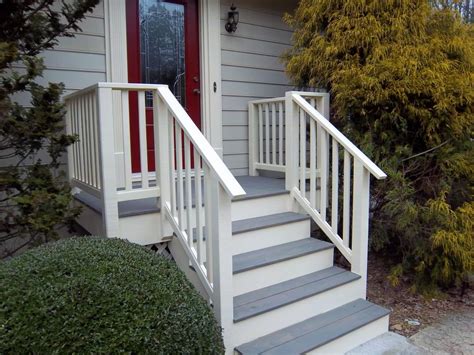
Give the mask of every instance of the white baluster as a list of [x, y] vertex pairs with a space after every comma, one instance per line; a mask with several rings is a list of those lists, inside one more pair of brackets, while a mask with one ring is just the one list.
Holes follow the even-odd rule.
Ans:
[[176, 141], [175, 139], [176, 148], [177, 184], [177, 200], [176, 200], [178, 212], [178, 223], [182, 231], [184, 228], [183, 218], [184, 210], [184, 192], [183, 183], [182, 160], [182, 132], [181, 128], [175, 120], [175, 131]]
[[332, 185], [331, 190], [332, 194], [331, 201], [331, 224], [333, 232], [337, 235], [338, 231], [338, 198], [339, 192], [338, 185], [339, 187], [338, 181], [338, 177], [339, 171], [338, 167], [339, 163], [338, 142], [333, 138], [332, 139]]
[[262, 104], [258, 104], [258, 114], [259, 128], [258, 132], [259, 138], [259, 163], [263, 163], [264, 162], [263, 153], [264, 152], [263, 145], [264, 140], [263, 133], [263, 119]]
[[270, 129], [269, 110], [269, 105], [265, 104], [265, 153], [265, 162], [266, 164], [270, 164]]
[[166, 116], [169, 122], [168, 125], [169, 131], [168, 133], [170, 138], [169, 151], [170, 174], [169, 175], [171, 191], [170, 189], [171, 211], [173, 218], [176, 218], [177, 214], [177, 195], [176, 191], [177, 187], [177, 179], [175, 179], [176, 169], [175, 164], [176, 156], [175, 151], [176, 153], [176, 143], [174, 129], [175, 124], [174, 123], [174, 119], [171, 113], [167, 110]]
[[276, 148], [276, 107], [275, 103], [272, 103], [272, 108], [271, 113], [272, 123], [272, 163], [275, 164], [277, 163], [276, 154], [277, 153]]
[[306, 190], [306, 120], [304, 111], [301, 109], [299, 109], [299, 127], [300, 129], [299, 138], [300, 168], [299, 170], [300, 174], [299, 182], [300, 182], [299, 188], [301, 193], [305, 198]]
[[350, 203], [351, 198], [350, 194], [351, 182], [351, 157], [349, 153], [344, 149], [344, 170], [343, 175], [344, 173], [343, 182], [343, 242], [344, 246], [349, 247], [350, 235], [350, 207], [351, 201]]
[[283, 159], [284, 155], [283, 146], [283, 125], [284, 127], [283, 118], [283, 103], [279, 102], [279, 133], [278, 137], [279, 141], [279, 164], [281, 165], [285, 164]]
[[196, 217], [197, 254], [197, 258], [199, 265], [204, 266], [204, 252], [203, 229], [203, 223], [202, 219], [203, 215], [202, 202], [202, 191], [201, 168], [201, 159], [197, 150], [195, 148], [194, 153], [195, 177], [196, 203], [195, 201]]
[[193, 209], [192, 204], [192, 194], [191, 163], [191, 148], [189, 140], [185, 135], [184, 139], [185, 159], [185, 172], [186, 194], [186, 231], [188, 238], [188, 244], [191, 249], [193, 246], [193, 229], [191, 221], [191, 214]]
[[[328, 181], [327, 182], [328, 174], [328, 156], [329, 152], [328, 147], [328, 139], [327, 133], [323, 131], [320, 136], [321, 144], [320, 143], [321, 153], [320, 157], [321, 161], [320, 169], [321, 175], [321, 188], [320, 213], [323, 220], [326, 221], [326, 215], [328, 191], [327, 187]], [[318, 129], [320, 126], [318, 123]]]
[[121, 91], [122, 115], [123, 139], [124, 160], [125, 178], [125, 190], [132, 190], [132, 167], [131, 156], [130, 133], [130, 127], [129, 104], [129, 92], [125, 90]]
[[140, 155], [141, 174], [141, 178], [142, 188], [146, 189], [149, 187], [148, 166], [147, 138], [146, 125], [146, 114], [145, 95], [145, 91], [138, 91], [138, 105], [139, 117]]
[[316, 198], [317, 184], [316, 149], [316, 124], [314, 120], [310, 117], [310, 204], [312, 208], [316, 208]]

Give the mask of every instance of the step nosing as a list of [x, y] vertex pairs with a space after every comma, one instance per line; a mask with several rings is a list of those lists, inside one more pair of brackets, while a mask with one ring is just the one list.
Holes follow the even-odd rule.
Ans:
[[[318, 331], [336, 323], [337, 323], [347, 318], [352, 315], [354, 315], [358, 313], [366, 311], [366, 310], [374, 305], [368, 304], [366, 304], [368, 305], [364, 308], [353, 313], [348, 314], [341, 318], [336, 319], [326, 324], [320, 326], [313, 329], [309, 329], [305, 332], [303, 332], [297, 336], [282, 343], [269, 348], [264, 351], [265, 352], [279, 347], [289, 343], [305, 336], [313, 332]], [[327, 342], [325, 343], [319, 343], [313, 348], [306, 350], [309, 351], [326, 344]], [[336, 339], [344, 335], [346, 334], [344, 334], [339, 336], [333, 339]], [[359, 327], [352, 329], [355, 330], [361, 328]]]
[[[283, 212], [264, 216], [245, 219], [234, 221], [232, 222], [235, 223], [256, 222], [255, 225], [248, 227], [241, 227], [231, 233], [234, 235], [236, 235], [248, 232], [267, 228], [276, 227], [308, 220], [311, 218], [307, 215], [300, 214], [288, 212]], [[272, 220], [271, 217], [275, 217], [279, 216], [283, 219], [279, 220]]]
[[384, 317], [391, 312], [384, 308], [363, 299], [357, 299], [340, 306], [268, 334], [238, 346], [234, 349], [240, 354], [253, 353], [265, 354], [274, 352], [279, 353], [283, 352], [288, 353], [289, 348], [293, 347], [293, 352], [302, 353], [308, 352], [323, 346]]
[[[233, 275], [240, 273], [262, 267], [267, 266], [289, 260], [334, 248], [334, 245], [329, 243], [312, 238], [308, 238], [280, 245], [266, 248], [254, 251], [236, 255], [233, 258]], [[234, 263], [244, 256], [255, 256], [255, 260], [249, 260], [245, 266], [236, 266]], [[279, 257], [275, 257], [267, 260], [262, 254], [268, 253], [274, 256], [276, 251], [281, 251], [285, 252]], [[304, 247], [304, 249], [295, 252], [290, 249], [293, 246]]]
[[[270, 307], [265, 307], [252, 313], [250, 312], [244, 316], [238, 317], [234, 317], [234, 324], [262, 314], [267, 313], [272, 311], [289, 305], [326, 292], [360, 279], [360, 275], [355, 274], [349, 272], [345, 273], [340, 273], [333, 276], [333, 277], [340, 276], [343, 274], [351, 277], [343, 280], [339, 280], [334, 283], [317, 290], [303, 294], [303, 295], [292, 298]], [[309, 284], [305, 284], [294, 288], [294, 289], [281, 292], [281, 294], [291, 292], [289, 291], [300, 289]], [[317, 284], [323, 280], [319, 280], [311, 283]], [[234, 309], [235, 314], [235, 310], [244, 306], [239, 306]], [[278, 292], [277, 294], [267, 297], [268, 298], [278, 295]]]
[[[289, 289], [283, 289], [280, 291], [263, 296], [259, 298], [248, 301], [249, 302], [239, 304], [237, 307], [241, 307], [266, 298], [287, 292], [291, 290], [311, 284], [317, 282], [321, 282], [330, 278], [335, 277], [342, 274], [350, 274], [351, 272], [340, 268], [334, 267], [329, 268], [325, 269], [312, 273], [313, 275], [319, 274], [333, 270], [335, 270], [335, 272], [319, 279], [311, 280], [311, 279], [306, 282], [301, 283], [294, 287]], [[295, 280], [299, 279], [303, 279], [312, 274], [307, 274], [290, 280], [284, 281], [274, 285], [268, 286], [262, 289], [258, 289], [235, 297], [236, 298], [251, 295], [266, 289], [270, 289], [278, 285], [287, 284]], [[355, 279], [361, 278], [358, 274]]]

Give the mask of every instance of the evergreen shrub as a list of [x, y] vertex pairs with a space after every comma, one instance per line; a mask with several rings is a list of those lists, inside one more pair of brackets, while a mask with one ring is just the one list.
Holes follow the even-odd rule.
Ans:
[[46, 244], [0, 264], [0, 354], [39, 353], [124, 353], [203, 354], [223, 353], [223, 345], [220, 328], [206, 302], [195, 290], [175, 264], [141, 247], [119, 239], [104, 239], [89, 237], [82, 237]]

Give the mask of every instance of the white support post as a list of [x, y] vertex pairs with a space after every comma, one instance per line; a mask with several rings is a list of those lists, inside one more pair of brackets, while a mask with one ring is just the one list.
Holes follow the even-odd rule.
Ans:
[[256, 164], [258, 160], [258, 148], [259, 144], [258, 139], [258, 119], [257, 115], [258, 113], [256, 109], [255, 104], [249, 102], [248, 107], [248, 118], [249, 140], [249, 176], [256, 176], [258, 175], [256, 167]]
[[218, 182], [217, 178], [213, 172], [211, 172], [211, 190], [209, 191], [212, 202], [212, 211], [206, 210], [206, 213], [212, 213], [211, 221], [212, 225], [210, 229], [211, 234], [210, 239], [212, 246], [213, 289], [214, 293], [213, 298], [215, 314], [223, 330], [223, 334], [224, 344], [227, 350], [226, 353], [231, 353], [233, 346], [231, 339], [231, 328], [233, 324], [233, 315], [232, 252], [231, 243], [232, 233], [231, 210], [231, 199], [223, 188]]
[[100, 157], [101, 179], [102, 205], [102, 214], [105, 236], [110, 237], [119, 237], [119, 225], [118, 206], [117, 191], [114, 149], [114, 120], [112, 116], [113, 112], [112, 109], [113, 105], [112, 98], [112, 89], [99, 87], [97, 92], [98, 112], [97, 116], [99, 119], [99, 143]]
[[299, 144], [298, 127], [299, 118], [298, 114], [299, 110], [293, 100], [292, 92], [286, 92], [285, 97], [285, 120], [286, 118], [285, 129], [286, 138], [285, 143], [286, 157], [285, 180], [285, 184], [286, 190], [291, 191], [293, 188], [298, 186], [298, 164], [299, 160], [298, 153]]
[[155, 155], [155, 165], [157, 173], [157, 185], [160, 189], [160, 195], [159, 202], [161, 209], [160, 217], [161, 219], [161, 236], [163, 237], [172, 235], [172, 228], [164, 213], [166, 204], [168, 201], [171, 207], [171, 183], [170, 176], [171, 172], [170, 159], [170, 149], [173, 149], [169, 135], [169, 128], [170, 122], [168, 110], [166, 105], [160, 98], [157, 90], [153, 90], [153, 115], [154, 133]]
[[363, 296], [365, 299], [366, 295], [367, 273], [368, 245], [369, 208], [370, 196], [370, 174], [369, 172], [358, 159], [354, 159], [354, 184], [353, 189], [354, 193], [353, 197], [352, 232], [352, 260], [351, 271], [361, 276], [364, 287]]

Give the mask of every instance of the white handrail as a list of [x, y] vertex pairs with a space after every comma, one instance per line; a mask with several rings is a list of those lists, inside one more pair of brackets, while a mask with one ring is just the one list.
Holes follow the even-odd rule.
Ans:
[[366, 169], [370, 171], [372, 175], [378, 179], [384, 179], [388, 176], [374, 163], [344, 135], [333, 125], [326, 119], [297, 92], [292, 92], [292, 98], [302, 109], [308, 113], [310, 117], [318, 122], [322, 127], [325, 130], [343, 146], [348, 151], [363, 164]]
[[183, 130], [190, 139], [195, 148], [199, 151], [200, 155], [215, 174], [222, 185], [229, 195], [232, 198], [245, 195], [245, 192], [228, 168], [193, 121], [185, 110], [177, 100], [167, 86], [160, 86], [158, 89], [158, 93], [163, 101], [167, 103], [169, 109]]

